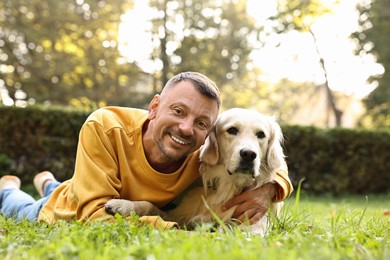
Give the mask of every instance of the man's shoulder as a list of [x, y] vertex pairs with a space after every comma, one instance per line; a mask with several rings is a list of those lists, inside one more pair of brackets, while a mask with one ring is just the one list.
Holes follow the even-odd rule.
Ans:
[[112, 106], [108, 106], [99, 109], [95, 111], [90, 115], [92, 116], [97, 115], [101, 117], [127, 117], [131, 116], [131, 117], [135, 116], [135, 117], [143, 115], [149, 113], [145, 110], [136, 108], [126, 107]]
[[126, 129], [133, 128], [141, 124], [146, 120], [148, 111], [144, 110], [135, 108], [123, 107], [109, 106], [111, 107], [104, 107], [99, 109], [95, 111], [90, 115], [86, 121], [86, 123], [96, 123], [100, 125], [107, 130], [118, 127]]

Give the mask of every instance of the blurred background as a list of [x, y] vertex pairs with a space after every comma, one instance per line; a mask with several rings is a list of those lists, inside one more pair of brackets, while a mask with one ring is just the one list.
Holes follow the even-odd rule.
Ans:
[[26, 107], [39, 105], [48, 106], [68, 106], [89, 109], [112, 105], [146, 108], [153, 95], [159, 92], [169, 78], [182, 71], [200, 71], [215, 81], [221, 90], [224, 109], [238, 106], [257, 110], [266, 114], [276, 115], [282, 123], [326, 127], [390, 128], [390, 77], [387, 72], [390, 65], [390, 0], [309, 0], [305, 1], [291, 0], [208, 0], [148, 0], [1, 0], [0, 5], [0, 106]]

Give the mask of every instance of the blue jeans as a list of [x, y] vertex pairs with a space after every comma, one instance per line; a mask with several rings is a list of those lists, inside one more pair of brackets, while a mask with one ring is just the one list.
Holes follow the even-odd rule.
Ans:
[[36, 200], [28, 194], [18, 189], [3, 189], [0, 193], [0, 213], [6, 217], [13, 218], [19, 221], [26, 219], [32, 221], [37, 221], [39, 213], [42, 207], [48, 200], [51, 194], [61, 183], [57, 181], [51, 181], [46, 184], [44, 190], [44, 197], [38, 200]]

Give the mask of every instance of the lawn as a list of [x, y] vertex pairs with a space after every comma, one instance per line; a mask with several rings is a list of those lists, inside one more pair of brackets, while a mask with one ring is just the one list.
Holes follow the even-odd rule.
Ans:
[[292, 197], [287, 200], [281, 217], [272, 224], [272, 229], [266, 238], [255, 236], [240, 231], [236, 228], [217, 232], [208, 232], [205, 227], [199, 227], [196, 232], [188, 232], [180, 230], [159, 231], [136, 223], [137, 216], [132, 223], [119, 218], [115, 223], [97, 223], [85, 224], [64, 222], [54, 225], [48, 225], [25, 222], [18, 223], [0, 216], [0, 259], [204, 259], [342, 259], [390, 259], [390, 202], [390, 195], [359, 195], [338, 197], [309, 195], [302, 193], [299, 200]]

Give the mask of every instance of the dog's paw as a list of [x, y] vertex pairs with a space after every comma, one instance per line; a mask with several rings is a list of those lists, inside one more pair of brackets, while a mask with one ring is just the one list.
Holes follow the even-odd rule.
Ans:
[[125, 217], [130, 215], [133, 210], [134, 212], [134, 205], [132, 201], [120, 199], [110, 199], [105, 205], [105, 211], [109, 214], [114, 215], [117, 213]]

